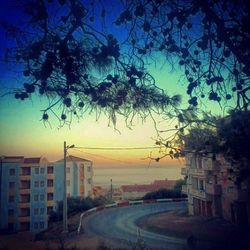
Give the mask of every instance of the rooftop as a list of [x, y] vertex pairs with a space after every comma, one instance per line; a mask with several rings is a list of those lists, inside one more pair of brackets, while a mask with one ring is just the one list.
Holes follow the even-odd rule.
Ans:
[[30, 158], [24, 158], [24, 164], [39, 164], [40, 162], [41, 157], [34, 157]]
[[[86, 159], [70, 155], [66, 157], [66, 161], [69, 162], [73, 162], [71, 161], [76, 162], [83, 162], [83, 161], [87, 162], [91, 162], [91, 161]], [[55, 162], [63, 162], [64, 160], [65, 159], [61, 159], [57, 161]]]

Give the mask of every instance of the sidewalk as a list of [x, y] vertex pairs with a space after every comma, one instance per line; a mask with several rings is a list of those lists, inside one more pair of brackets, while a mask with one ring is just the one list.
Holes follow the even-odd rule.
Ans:
[[[246, 230], [240, 229], [226, 221], [218, 218], [207, 218], [195, 216], [188, 216], [187, 213], [179, 212], [171, 211], [173, 212], [162, 213], [150, 216], [146, 218], [142, 218], [138, 220], [137, 224], [144, 229], [165, 235], [174, 237], [178, 237], [187, 239], [191, 237], [193, 241], [194, 238], [197, 243], [204, 243], [207, 247], [211, 246], [211, 249], [215, 249], [215, 247], [221, 250], [241, 250], [250, 249], [250, 229]], [[197, 247], [192, 249], [198, 249]]]

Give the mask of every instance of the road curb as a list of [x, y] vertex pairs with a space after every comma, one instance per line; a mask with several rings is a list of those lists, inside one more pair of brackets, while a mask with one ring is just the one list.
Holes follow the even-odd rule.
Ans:
[[171, 202], [177, 202], [186, 201], [189, 199], [185, 198], [168, 198], [164, 199], [159, 199], [141, 200], [134, 200], [136, 201], [124, 200], [118, 201], [110, 204], [98, 206], [83, 212], [84, 213], [81, 213], [79, 220], [79, 225], [77, 231], [78, 234], [80, 234], [82, 225], [82, 221], [83, 217], [85, 217], [95, 212], [101, 211], [105, 209], [116, 207], [121, 207], [137, 205], [141, 204], [145, 204]]

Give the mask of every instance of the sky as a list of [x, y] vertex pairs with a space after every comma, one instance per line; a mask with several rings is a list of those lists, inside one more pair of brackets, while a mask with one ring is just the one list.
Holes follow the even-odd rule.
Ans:
[[[0, 98], [0, 155], [23, 155], [27, 157], [38, 156], [43, 156], [52, 161], [63, 158], [63, 142], [66, 141], [68, 145], [74, 144], [77, 147], [146, 147], [155, 145], [156, 132], [154, 126], [153, 121], [149, 119], [143, 122], [139, 119], [135, 119], [134, 126], [132, 130], [126, 126], [122, 117], [119, 118], [117, 125], [118, 132], [112, 126], [108, 126], [108, 117], [102, 116], [96, 121], [95, 115], [87, 114], [79, 121], [74, 120], [70, 126], [58, 127], [59, 123], [55, 120], [45, 124], [41, 119], [42, 113], [40, 112], [46, 105], [46, 101], [37, 96], [27, 101], [20, 101], [9, 95], [5, 95]], [[148, 159], [150, 155], [155, 158], [159, 156], [159, 150], [157, 149], [118, 151], [90, 150], [79, 148], [69, 149], [69, 154], [89, 159], [94, 161], [94, 165], [98, 167], [107, 166], [117, 167], [126, 166], [148, 166], [149, 164], [154, 166], [181, 165], [184, 163], [176, 160], [165, 159], [158, 163], [152, 162]], [[156, 57], [157, 65], [152, 62], [148, 69], [156, 80], [157, 85], [167, 91], [169, 95], [182, 94], [185, 96], [186, 88], [179, 70], [174, 71], [166, 64], [164, 64], [164, 58], [160, 57]], [[3, 54], [1, 49], [0, 80], [0, 93], [3, 94], [7, 92], [22, 81], [13, 70], [2, 62]], [[1, 15], [2, 20], [11, 17], [15, 23], [20, 17], [20, 13], [13, 7], [0, 6], [2, 8]], [[0, 29], [0, 34], [3, 38], [0, 45], [3, 47], [10, 44]], [[209, 109], [218, 109], [217, 105], [206, 107]], [[186, 104], [188, 98], [184, 97], [183, 103]], [[155, 118], [160, 123], [163, 118]]]

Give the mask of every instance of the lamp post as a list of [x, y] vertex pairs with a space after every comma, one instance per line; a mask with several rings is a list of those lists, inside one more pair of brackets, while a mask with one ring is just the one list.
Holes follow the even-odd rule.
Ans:
[[112, 195], [113, 197], [113, 190], [112, 179], [110, 179], [110, 185], [111, 183], [110, 190], [110, 202], [112, 202], [112, 197], [113, 199]]
[[66, 141], [64, 141], [64, 185], [63, 202], [63, 230], [65, 233], [68, 232], [68, 228], [67, 213], [67, 176], [66, 159], [67, 149], [76, 147], [74, 145], [68, 146], [66, 145]]

